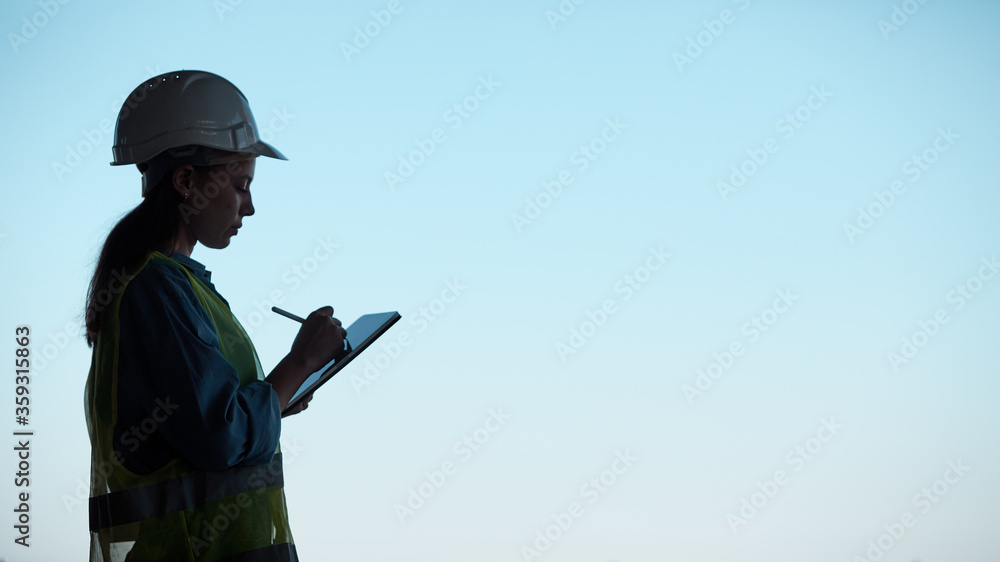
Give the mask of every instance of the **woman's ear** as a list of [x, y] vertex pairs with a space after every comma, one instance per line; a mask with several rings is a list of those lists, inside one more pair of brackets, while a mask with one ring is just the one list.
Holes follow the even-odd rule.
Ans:
[[186, 199], [194, 188], [194, 169], [192, 165], [187, 164], [176, 167], [172, 172], [172, 186], [178, 193], [182, 199]]

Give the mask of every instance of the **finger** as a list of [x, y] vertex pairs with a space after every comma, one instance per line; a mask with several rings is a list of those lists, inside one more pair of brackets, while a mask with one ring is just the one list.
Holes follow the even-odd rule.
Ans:
[[305, 410], [308, 406], [310, 402], [313, 398], [313, 394], [309, 394], [303, 400], [301, 404], [301, 410]]
[[316, 315], [327, 316], [332, 317], [334, 311], [333, 307], [328, 305], [317, 309], [310, 315]]

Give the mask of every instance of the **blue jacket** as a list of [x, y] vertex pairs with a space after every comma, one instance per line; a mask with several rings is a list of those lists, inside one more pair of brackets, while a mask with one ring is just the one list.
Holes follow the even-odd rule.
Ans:
[[[221, 355], [219, 342], [211, 322], [183, 272], [175, 266], [146, 267], [130, 281], [121, 299], [119, 321], [121, 328], [119, 360], [118, 413], [114, 444], [126, 469], [138, 474], [150, 473], [179, 455], [201, 470], [219, 470], [240, 464], [258, 464], [270, 461], [277, 447], [280, 430], [280, 412], [278, 399], [269, 382], [259, 381], [241, 387], [235, 368]], [[218, 295], [206, 266], [182, 254], [166, 253], [168, 257], [180, 263]]]

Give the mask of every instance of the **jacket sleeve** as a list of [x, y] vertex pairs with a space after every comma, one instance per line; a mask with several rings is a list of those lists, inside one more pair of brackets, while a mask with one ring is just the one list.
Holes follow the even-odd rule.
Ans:
[[280, 430], [280, 415], [278, 399], [269, 382], [257, 381], [241, 387], [237, 371], [222, 354], [215, 328], [183, 272], [172, 266], [146, 267], [130, 282], [122, 296], [119, 314], [120, 334], [118, 405], [119, 417], [115, 432], [116, 447], [128, 462], [145, 471], [154, 470], [178, 455], [202, 470], [219, 470], [240, 464], [256, 464], [269, 461], [277, 447]]

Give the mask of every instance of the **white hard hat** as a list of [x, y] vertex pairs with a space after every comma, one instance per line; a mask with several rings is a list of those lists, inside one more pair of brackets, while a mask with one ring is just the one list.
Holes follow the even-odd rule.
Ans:
[[[176, 71], [157, 76], [145, 81], [136, 88], [123, 104], [116, 123], [112, 165], [138, 164], [143, 174], [143, 196], [147, 194], [160, 179], [165, 161], [206, 165], [213, 163], [211, 155], [220, 152], [244, 154], [246, 158], [261, 156], [287, 160], [280, 152], [260, 139], [257, 126], [245, 96], [235, 85], [218, 75], [202, 71]], [[160, 165], [149, 166], [156, 156]]]

